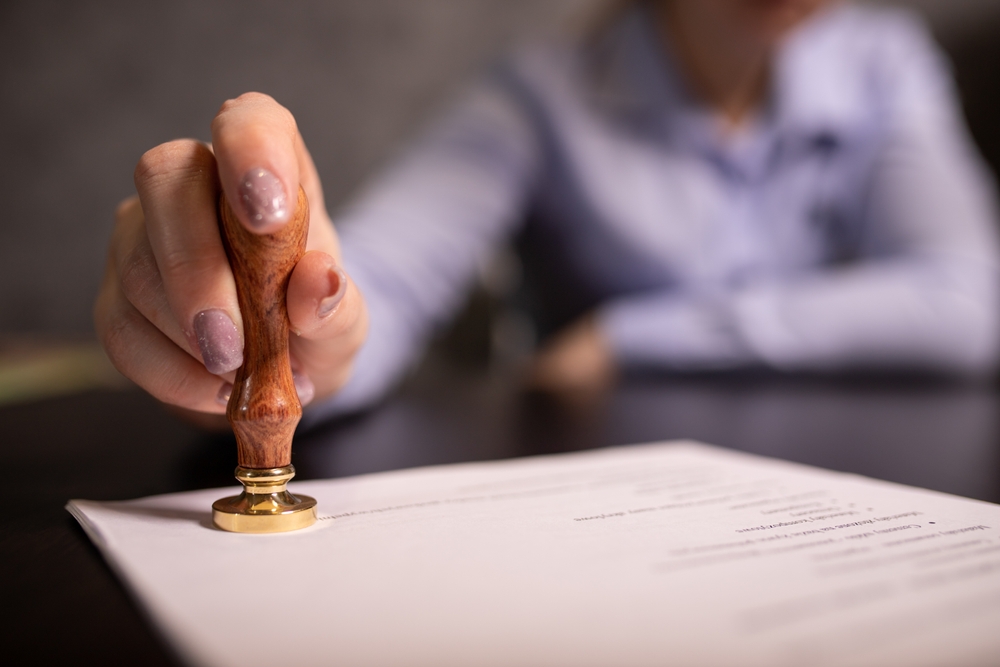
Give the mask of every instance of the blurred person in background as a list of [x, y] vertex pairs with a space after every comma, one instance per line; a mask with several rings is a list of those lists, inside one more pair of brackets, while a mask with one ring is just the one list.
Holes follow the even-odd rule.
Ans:
[[906, 12], [813, 0], [665, 0], [619, 3], [587, 38], [518, 48], [474, 84], [428, 131], [331, 222], [315, 170], [290, 113], [266, 96], [251, 93], [225, 104], [212, 125], [212, 148], [195, 141], [176, 141], [149, 150], [135, 171], [138, 196], [121, 205], [95, 321], [110, 358], [122, 372], [163, 401], [202, 412], [222, 412], [233, 372], [242, 362], [242, 322], [216, 221], [215, 204], [221, 188], [249, 229], [264, 234], [287, 222], [300, 181], [310, 198], [310, 250], [294, 270], [287, 293], [298, 392], [313, 419], [363, 407], [385, 394], [415, 360], [432, 332], [458, 310], [479, 267], [497, 245], [520, 233], [531, 238], [542, 278], [535, 292], [543, 331], [551, 331], [531, 365], [531, 384], [555, 392], [603, 388], [619, 371], [634, 368], [691, 371], [767, 367], [785, 370], [916, 369], [959, 374], [989, 373], [997, 361], [998, 327], [996, 209], [994, 186], [966, 131], [947, 66], [922, 24]]

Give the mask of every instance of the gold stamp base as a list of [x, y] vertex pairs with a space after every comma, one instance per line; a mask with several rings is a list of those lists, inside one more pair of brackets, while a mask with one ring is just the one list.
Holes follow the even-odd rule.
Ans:
[[294, 466], [288, 466], [264, 470], [258, 469], [236, 468], [236, 477], [244, 486], [244, 490], [240, 495], [223, 498], [213, 503], [213, 521], [216, 526], [226, 531], [245, 533], [272, 533], [296, 530], [310, 526], [317, 520], [316, 499], [305, 495], [296, 496], [287, 491], [287, 483], [294, 475]]

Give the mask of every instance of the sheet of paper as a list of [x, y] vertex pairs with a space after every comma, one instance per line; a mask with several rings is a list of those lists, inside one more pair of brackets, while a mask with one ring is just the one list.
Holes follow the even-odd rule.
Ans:
[[465, 464], [291, 484], [319, 501], [320, 521], [301, 532], [265, 536], [230, 534], [211, 528], [210, 504], [228, 490], [210, 490], [119, 502], [72, 501], [69, 508], [181, 654], [193, 664], [242, 667], [284, 665], [505, 665], [728, 665], [1000, 665], [1000, 506], [734, 452], [683, 441], [488, 463]]

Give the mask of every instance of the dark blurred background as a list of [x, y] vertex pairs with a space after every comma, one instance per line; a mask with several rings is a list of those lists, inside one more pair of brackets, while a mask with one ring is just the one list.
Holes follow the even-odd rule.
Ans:
[[[250, 89], [268, 92], [293, 111], [317, 164], [332, 211], [346, 200], [468, 77], [514, 40], [578, 27], [602, 0], [332, 0], [283, 3], [252, 0], [149, 2], [53, 2], [42, 0], [0, 1], [0, 141], [3, 214], [0, 224], [0, 341], [91, 337], [90, 308], [100, 277], [115, 204], [132, 192], [132, 169], [144, 149], [182, 135], [206, 140], [210, 121], [222, 101]], [[952, 60], [973, 134], [995, 171], [1000, 163], [1000, 0], [912, 0], [906, 3], [924, 13]]]
[[209, 123], [223, 100], [251, 89], [269, 93], [293, 112], [316, 161], [331, 209], [341, 202], [466, 79], [509, 41], [527, 33], [555, 29], [592, 3], [566, 0], [329, 0], [281, 3], [256, 0], [149, 2], [49, 2], [45, 0], [4, 0], [0, 5], [0, 69], [4, 103], [0, 109], [1, 182], [6, 190], [0, 249], [0, 333], [55, 332], [69, 334], [90, 332], [90, 307], [99, 282], [115, 204], [133, 192], [132, 169], [143, 151], [177, 136], [208, 139]]

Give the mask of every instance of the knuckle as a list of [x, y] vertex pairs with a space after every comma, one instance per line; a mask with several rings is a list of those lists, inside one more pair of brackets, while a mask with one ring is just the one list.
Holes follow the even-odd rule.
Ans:
[[218, 125], [223, 118], [235, 112], [239, 112], [248, 110], [258, 112], [266, 112], [271, 115], [287, 129], [297, 133], [297, 125], [293, 114], [271, 96], [263, 93], [253, 91], [244, 93], [235, 98], [226, 100], [221, 106], [213, 122], [213, 130], [218, 129]]
[[171, 366], [165, 366], [157, 369], [155, 388], [152, 393], [160, 400], [175, 405], [187, 405], [193, 397], [198, 395], [198, 387], [190, 374], [182, 372]]
[[153, 359], [146, 355], [137, 353], [138, 348], [145, 347], [140, 339], [143, 327], [139, 321], [140, 315], [132, 308], [116, 308], [98, 327], [98, 334], [105, 351], [113, 366], [126, 377], [137, 383], [156, 398], [167, 403], [180, 404], [190, 399], [196, 389], [192, 378], [180, 368], [162, 361], [157, 364]]
[[213, 172], [209, 168], [214, 158], [208, 148], [202, 143], [192, 139], [179, 139], [159, 145], [145, 152], [138, 162], [134, 172], [135, 186], [141, 191], [158, 187], [164, 184], [192, 178], [202, 178]]
[[180, 291], [193, 297], [197, 293], [201, 293], [206, 290], [210, 291], [217, 288], [222, 267], [211, 264], [202, 254], [185, 247], [166, 249], [154, 260], [157, 273], [161, 281], [166, 280], [168, 289], [172, 292]]
[[125, 255], [118, 268], [119, 279], [126, 299], [135, 305], [146, 300], [147, 296], [153, 292], [162, 289], [162, 280], [154, 258], [145, 246], [138, 246], [128, 251]]
[[109, 265], [116, 274], [121, 273], [123, 266], [123, 260], [141, 243], [145, 241], [145, 229], [141, 211], [136, 215], [130, 211], [118, 217], [109, 245]]
[[250, 91], [242, 94], [235, 98], [227, 100], [222, 104], [222, 111], [230, 110], [244, 106], [254, 106], [272, 104], [277, 104], [273, 97], [264, 93], [254, 91]]
[[135, 325], [134, 318], [130, 317], [128, 312], [120, 308], [111, 307], [109, 312], [99, 314], [97, 321], [98, 336], [109, 359], [115, 367], [127, 377], [132, 377], [132, 373], [127, 362], [127, 352], [130, 348], [131, 339], [134, 335]]

